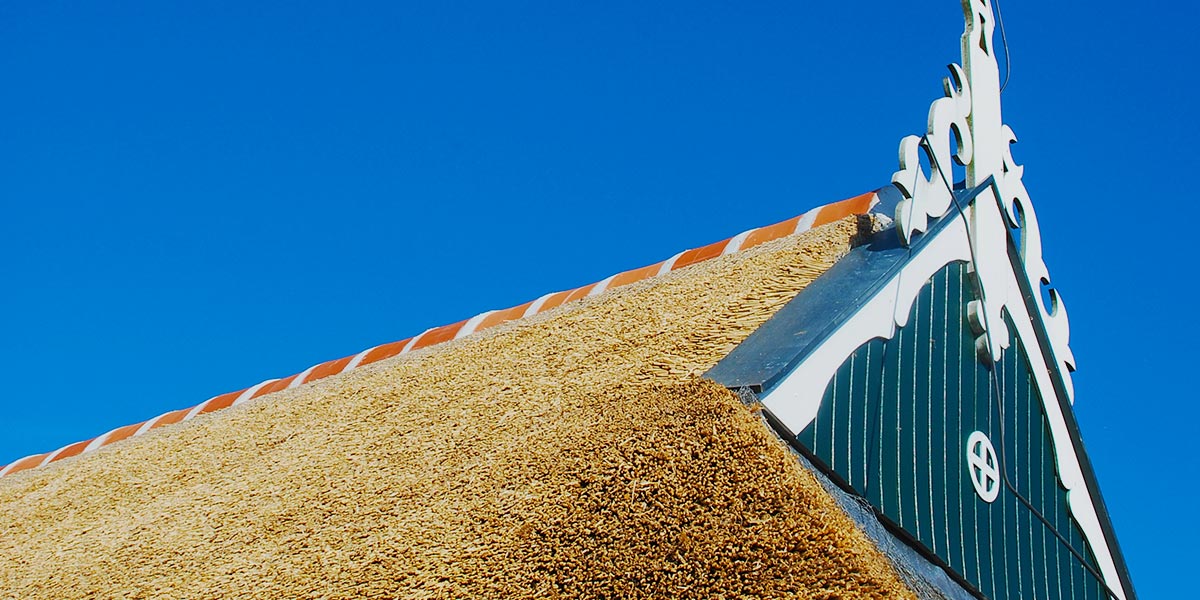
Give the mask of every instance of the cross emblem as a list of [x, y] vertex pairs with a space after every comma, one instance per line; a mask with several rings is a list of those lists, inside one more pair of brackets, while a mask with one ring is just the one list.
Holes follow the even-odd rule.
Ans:
[[972, 484], [978, 496], [986, 502], [991, 503], [996, 499], [999, 493], [1000, 476], [998, 460], [993, 446], [990, 440], [983, 432], [975, 431], [967, 438], [966, 453], [967, 467]]

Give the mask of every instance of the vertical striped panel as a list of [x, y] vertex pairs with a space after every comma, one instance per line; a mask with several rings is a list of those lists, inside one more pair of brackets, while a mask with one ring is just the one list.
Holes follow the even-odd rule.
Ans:
[[[1012, 331], [1013, 345], [991, 371], [976, 359], [973, 334], [966, 321], [966, 303], [974, 297], [965, 265], [953, 264], [930, 280], [915, 303], [908, 324], [890, 340], [874, 340], [860, 347], [841, 367], [829, 386], [816, 420], [796, 437], [822, 463], [881, 511], [885, 518], [904, 530], [988, 598], [1105, 598], [1104, 587], [1055, 535], [1060, 533], [1094, 570], [1095, 562], [1068, 511], [1064, 490], [1058, 485], [1053, 448], [1038, 391], [1033, 382], [1026, 351]], [[990, 505], [976, 495], [965, 468], [965, 439], [975, 430], [986, 433], [1000, 454], [1001, 466], [1010, 484], [1051, 524], [1048, 528], [1006, 487]]]

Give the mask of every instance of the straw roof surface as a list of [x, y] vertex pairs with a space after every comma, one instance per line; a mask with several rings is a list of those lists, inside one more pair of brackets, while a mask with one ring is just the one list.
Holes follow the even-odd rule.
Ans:
[[276, 393], [87, 454], [0, 479], [0, 598], [115, 598], [786, 597], [909, 597], [887, 562], [753, 411], [725, 389], [697, 378], [819, 274], [845, 254], [870, 220], [851, 218], [612, 291], [476, 335]]

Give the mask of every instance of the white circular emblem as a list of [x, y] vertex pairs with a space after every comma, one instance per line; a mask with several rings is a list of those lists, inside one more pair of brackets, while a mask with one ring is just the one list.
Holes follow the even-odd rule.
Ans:
[[1000, 490], [1000, 477], [998, 460], [993, 446], [989, 439], [983, 432], [975, 431], [968, 437], [966, 449], [967, 467], [971, 481], [978, 496], [986, 502], [991, 503], [997, 498]]

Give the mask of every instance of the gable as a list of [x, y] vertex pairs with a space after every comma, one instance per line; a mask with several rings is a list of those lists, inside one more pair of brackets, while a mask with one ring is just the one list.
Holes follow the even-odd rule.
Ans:
[[[1072, 415], [1069, 392], [1032, 290], [1020, 256], [1024, 232], [1006, 232], [1000, 251], [1007, 270], [979, 271], [969, 215], [998, 200], [993, 182], [955, 194], [962, 208], [935, 220], [905, 248], [894, 229], [882, 231], [815, 282], [711, 370], [707, 375], [734, 389], [747, 388], [759, 394], [768, 422], [835, 483], [870, 505], [883, 523], [980, 597], [1131, 597], [1128, 575]], [[985, 322], [989, 293], [1006, 299], [999, 322]], [[1007, 346], [999, 353], [989, 343], [1002, 327]]]

